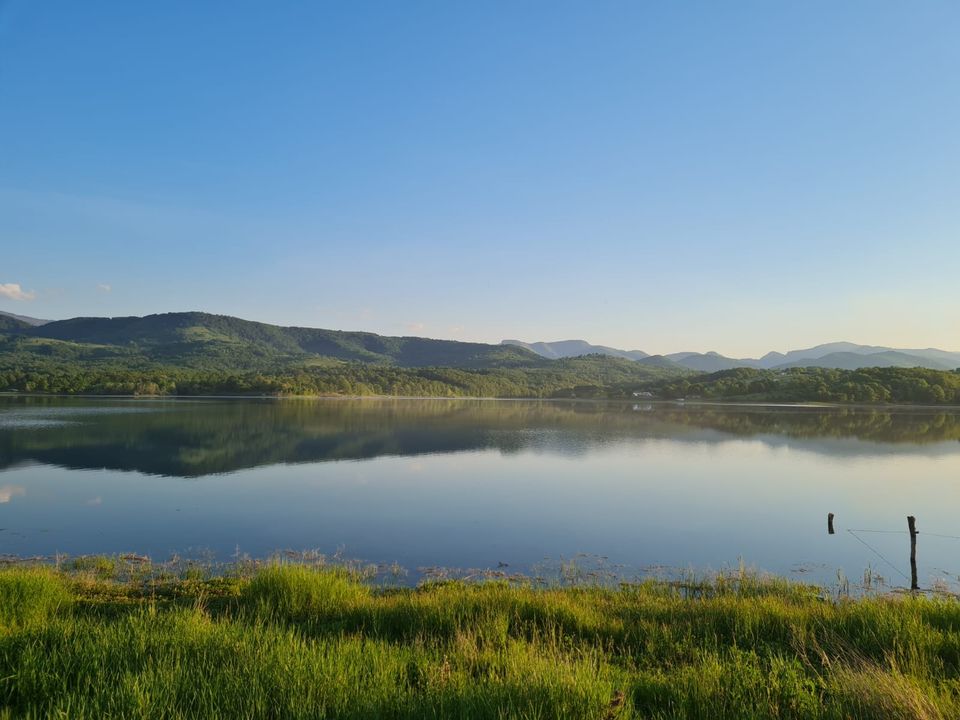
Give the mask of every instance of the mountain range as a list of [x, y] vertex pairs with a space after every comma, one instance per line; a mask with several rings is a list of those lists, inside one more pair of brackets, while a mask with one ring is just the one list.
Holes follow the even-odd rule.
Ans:
[[37, 324], [5, 314], [0, 317], [0, 330], [6, 337], [0, 350], [81, 360], [136, 359], [175, 365], [227, 368], [268, 369], [291, 363], [301, 364], [328, 359], [414, 368], [436, 366], [463, 368], [499, 368], [540, 366], [546, 363], [541, 356], [520, 347], [411, 337], [390, 337], [369, 333], [280, 326], [201, 312], [182, 312], [155, 315], [107, 318], [81, 317]]
[[544, 367], [554, 361], [596, 354], [634, 363], [654, 372], [674, 371], [707, 373], [742, 367], [765, 369], [808, 367], [855, 369], [866, 367], [922, 367], [939, 370], [960, 369], [960, 353], [933, 349], [903, 349], [838, 342], [783, 353], [771, 352], [759, 358], [731, 358], [715, 353], [680, 352], [654, 356], [640, 350], [623, 350], [576, 340], [528, 343], [507, 339], [498, 345], [412, 337], [391, 337], [370, 333], [280, 326], [200, 312], [187, 312], [112, 318], [81, 317], [56, 321], [47, 321], [0, 311], [0, 354], [54, 358], [73, 361], [107, 361], [111, 359], [195, 367], [268, 370], [283, 365], [316, 363], [331, 360], [409, 367], [446, 367], [471, 369]]
[[951, 352], [933, 348], [921, 349], [899, 349], [881, 346], [860, 345], [847, 342], [829, 343], [785, 353], [770, 352], [759, 358], [730, 358], [715, 352], [680, 352], [663, 355], [652, 355], [639, 350], [622, 350], [600, 345], [594, 345], [582, 340], [528, 343], [516, 340], [504, 340], [501, 344], [521, 347], [544, 357], [555, 359], [588, 354], [600, 354], [631, 359], [664, 367], [674, 366], [700, 372], [714, 372], [741, 367], [764, 369], [779, 369], [795, 367], [817, 367], [854, 370], [865, 367], [922, 367], [939, 370], [952, 370], [960, 368], [960, 352]]

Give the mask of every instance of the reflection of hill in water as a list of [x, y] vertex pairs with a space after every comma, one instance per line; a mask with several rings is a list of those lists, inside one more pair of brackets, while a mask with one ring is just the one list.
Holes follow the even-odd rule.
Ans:
[[78, 469], [106, 468], [185, 477], [193, 477], [264, 465], [492, 449], [507, 453], [532, 450], [556, 453], [581, 453], [611, 442], [651, 439], [668, 439], [683, 442], [720, 443], [735, 437], [757, 439], [773, 446], [788, 446], [826, 454], [847, 455], [882, 454], [890, 450], [934, 453], [953, 451], [953, 446], [930, 446], [960, 439], [960, 414], [935, 410], [896, 411], [838, 408], [793, 408], [650, 405], [510, 401], [274, 400], [140, 401], [116, 400], [97, 401], [44, 398], [0, 399], [0, 468], [33, 461]]

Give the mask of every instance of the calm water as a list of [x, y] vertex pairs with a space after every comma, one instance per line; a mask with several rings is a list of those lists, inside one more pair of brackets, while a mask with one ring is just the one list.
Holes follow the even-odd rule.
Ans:
[[[74, 400], [4, 397], [0, 401], [0, 554], [35, 555], [135, 552], [161, 559], [173, 554], [229, 558], [239, 551], [259, 558], [284, 549], [312, 549], [377, 562], [397, 562], [414, 573], [424, 567], [488, 568], [504, 563], [521, 572], [583, 553], [606, 557], [628, 574], [654, 567], [713, 570], [739, 564], [820, 581], [835, 579], [838, 568], [854, 579], [870, 566], [897, 585], [909, 571], [906, 533], [846, 533], [846, 529], [905, 531], [908, 513], [918, 517], [921, 584], [960, 573], [960, 540], [927, 534], [960, 535], [960, 413], [920, 410], [897, 412], [839, 409], [430, 400]], [[826, 512], [835, 512], [837, 535], [826, 535]]]

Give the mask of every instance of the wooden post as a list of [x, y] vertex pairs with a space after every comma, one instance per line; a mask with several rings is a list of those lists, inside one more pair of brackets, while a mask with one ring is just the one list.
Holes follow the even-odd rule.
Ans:
[[910, 554], [911, 576], [911, 590], [919, 590], [916, 557], [916, 547], [917, 539], [916, 520], [914, 516], [908, 516], [907, 519], [910, 538]]
[[828, 513], [828, 534], [835, 534], [833, 522], [834, 518], [834, 513], [830, 512], [832, 513]]

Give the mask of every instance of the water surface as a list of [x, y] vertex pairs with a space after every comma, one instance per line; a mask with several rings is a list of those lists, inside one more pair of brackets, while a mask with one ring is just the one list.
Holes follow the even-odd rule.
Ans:
[[[955, 580], [960, 540], [933, 535], [960, 535], [956, 509], [960, 495], [960, 415], [951, 411], [608, 403], [434, 400], [107, 400], [0, 397], [0, 553], [20, 556], [133, 552], [161, 559], [173, 553], [227, 559], [239, 553], [261, 558], [281, 549], [308, 550], [401, 565], [413, 572], [426, 567], [537, 569], [583, 553], [604, 558], [627, 574], [655, 568], [714, 570], [745, 563], [761, 569], [818, 581], [835, 580], [838, 570], [856, 579], [868, 566], [898, 585], [909, 572], [906, 515], [918, 516], [921, 584]], [[826, 534], [826, 512], [835, 512], [837, 535]]]

